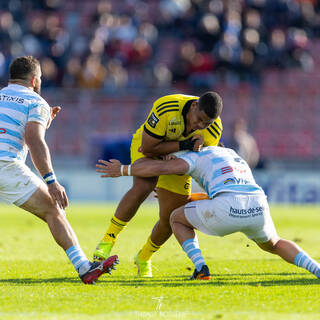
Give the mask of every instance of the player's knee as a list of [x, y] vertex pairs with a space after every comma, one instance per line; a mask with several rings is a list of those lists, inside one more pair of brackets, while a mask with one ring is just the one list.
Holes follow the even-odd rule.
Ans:
[[53, 206], [53, 207], [48, 208], [45, 213], [45, 219], [46, 221], [51, 220], [59, 219], [60, 218], [65, 217], [65, 211], [57, 207]]
[[173, 211], [170, 216], [169, 220], [171, 227], [176, 223], [179, 221], [179, 212], [177, 209]]
[[131, 191], [138, 195], [143, 196], [150, 194], [154, 189], [156, 184], [151, 181], [143, 181], [143, 180], [135, 183], [134, 183], [131, 189]]
[[275, 238], [271, 238], [268, 242], [259, 244], [260, 248], [264, 250], [265, 251], [272, 253], [276, 253], [278, 249], [280, 242], [279, 243], [280, 238], [276, 237]]

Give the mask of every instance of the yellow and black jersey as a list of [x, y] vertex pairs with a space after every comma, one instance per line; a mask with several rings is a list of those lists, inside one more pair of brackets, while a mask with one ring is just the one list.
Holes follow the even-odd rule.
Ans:
[[221, 119], [217, 118], [207, 129], [193, 131], [187, 135], [185, 134], [186, 126], [186, 116], [193, 101], [198, 100], [200, 97], [180, 94], [175, 94], [173, 95], [164, 96], [155, 101], [146, 121], [137, 131], [142, 133], [143, 130], [152, 137], [166, 141], [179, 141], [187, 139], [196, 134], [200, 134], [204, 137], [204, 146], [213, 146], [217, 145], [220, 139], [223, 130]]

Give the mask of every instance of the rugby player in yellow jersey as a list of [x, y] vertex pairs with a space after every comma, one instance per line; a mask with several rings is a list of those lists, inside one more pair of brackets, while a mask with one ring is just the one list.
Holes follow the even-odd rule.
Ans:
[[[133, 136], [131, 147], [131, 163], [147, 161], [146, 157], [157, 157], [182, 150], [199, 151], [202, 146], [213, 146], [218, 145], [222, 130], [222, 125], [220, 117], [223, 106], [221, 97], [216, 92], [207, 92], [200, 97], [178, 94], [164, 96], [155, 101], [146, 121]], [[120, 202], [105, 234], [94, 253], [94, 259], [99, 260], [106, 259], [110, 254], [112, 248], [120, 232], [134, 216], [141, 204], [156, 187], [160, 210], [160, 218], [154, 227], [150, 236], [143, 247], [135, 257], [135, 262], [138, 268], [138, 275], [142, 277], [152, 277], [151, 260], [152, 255], [165, 243], [172, 233], [169, 218], [172, 211], [190, 201], [191, 187], [191, 178], [187, 175], [165, 175], [158, 177], [133, 177], [133, 186], [124, 196]]]

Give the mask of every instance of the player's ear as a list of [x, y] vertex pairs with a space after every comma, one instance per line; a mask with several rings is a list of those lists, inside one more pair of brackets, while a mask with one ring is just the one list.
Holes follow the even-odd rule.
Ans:
[[30, 81], [30, 85], [34, 88], [36, 84], [36, 77], [35, 76], [31, 76]]
[[194, 110], [195, 109], [198, 107], [198, 103], [195, 99], [195, 101], [193, 101], [191, 106]]

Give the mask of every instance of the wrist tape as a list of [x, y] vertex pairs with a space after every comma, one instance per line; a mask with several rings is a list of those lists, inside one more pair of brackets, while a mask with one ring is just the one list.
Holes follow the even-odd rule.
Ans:
[[54, 173], [52, 172], [50, 172], [48, 173], [43, 176], [43, 180], [45, 181], [47, 185], [49, 185], [55, 182], [56, 181], [56, 177]]

